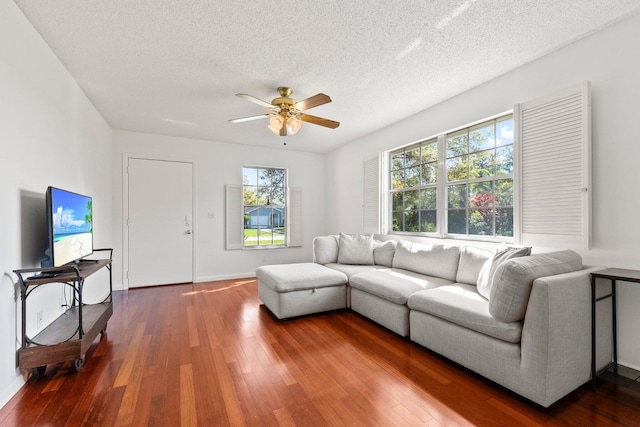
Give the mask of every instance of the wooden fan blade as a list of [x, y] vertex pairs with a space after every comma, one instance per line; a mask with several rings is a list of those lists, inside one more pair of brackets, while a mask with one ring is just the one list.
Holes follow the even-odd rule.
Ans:
[[333, 129], [337, 128], [340, 124], [339, 122], [307, 114], [303, 114], [301, 118], [303, 121], [317, 125]]
[[323, 93], [319, 93], [304, 100], [297, 102], [295, 105], [296, 108], [302, 111], [310, 109], [327, 103], [331, 102], [331, 98]]
[[227, 120], [231, 123], [239, 123], [249, 121], [266, 118], [269, 117], [269, 114], [264, 114], [260, 115], [241, 118]]
[[273, 108], [274, 106], [270, 103], [257, 98], [251, 95], [239, 93], [235, 95], [250, 102], [251, 102], [266, 108]]

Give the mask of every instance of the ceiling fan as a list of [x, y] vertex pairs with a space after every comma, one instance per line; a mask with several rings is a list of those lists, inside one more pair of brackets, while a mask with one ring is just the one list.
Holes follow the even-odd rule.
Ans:
[[289, 96], [294, 92], [290, 87], [277, 87], [280, 97], [273, 99], [270, 103], [247, 94], [238, 93], [236, 96], [266, 108], [269, 111], [260, 115], [228, 120], [232, 123], [239, 123], [259, 119], [270, 118], [268, 129], [277, 135], [282, 136], [294, 135], [300, 130], [303, 121], [333, 129], [339, 126], [339, 122], [307, 114], [303, 111], [331, 102], [330, 96], [320, 93], [301, 101], [297, 101]]

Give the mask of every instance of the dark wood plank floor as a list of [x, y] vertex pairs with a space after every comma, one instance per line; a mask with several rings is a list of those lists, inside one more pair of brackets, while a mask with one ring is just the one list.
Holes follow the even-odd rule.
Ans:
[[115, 293], [115, 310], [106, 335], [92, 346], [83, 371], [71, 374], [69, 363], [47, 366], [46, 378], [29, 381], [0, 412], [0, 426], [168, 426], [279, 425], [294, 426], [358, 425], [499, 426], [513, 425], [640, 426], [640, 391], [600, 379], [597, 392], [583, 386], [548, 409], [541, 408], [415, 344], [390, 333], [349, 310], [277, 322], [258, 301], [256, 279], [249, 279], [140, 289]]

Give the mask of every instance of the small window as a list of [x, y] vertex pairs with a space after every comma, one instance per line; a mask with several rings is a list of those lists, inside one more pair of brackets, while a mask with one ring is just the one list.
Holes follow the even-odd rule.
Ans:
[[287, 210], [286, 202], [287, 186], [287, 176], [286, 169], [276, 168], [256, 167], [244, 166], [243, 171], [243, 183], [244, 247], [286, 246], [287, 238], [286, 220]]

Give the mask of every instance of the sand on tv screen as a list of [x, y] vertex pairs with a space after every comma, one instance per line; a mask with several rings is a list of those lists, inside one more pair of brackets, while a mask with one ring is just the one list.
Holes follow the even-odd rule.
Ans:
[[92, 198], [52, 187], [51, 192], [51, 212], [53, 236], [53, 260], [55, 266], [60, 266], [89, 255], [93, 252], [92, 217]]

